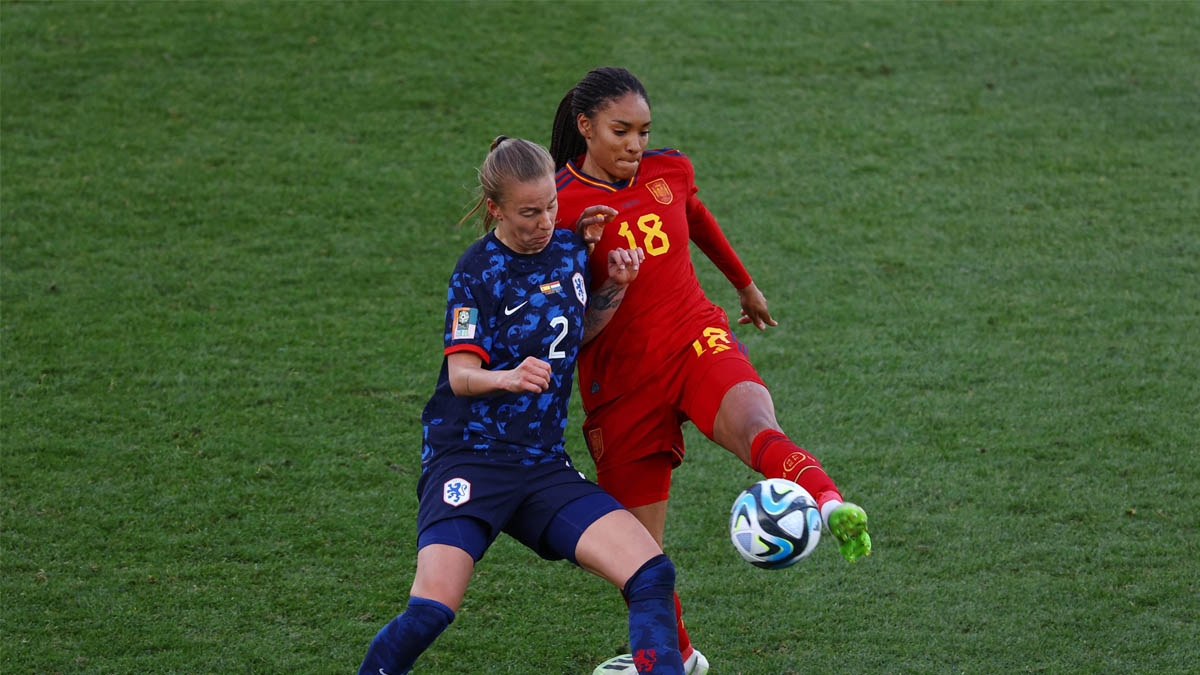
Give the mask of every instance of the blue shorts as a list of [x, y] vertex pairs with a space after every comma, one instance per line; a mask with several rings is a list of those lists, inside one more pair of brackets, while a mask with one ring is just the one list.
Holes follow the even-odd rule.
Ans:
[[532, 465], [466, 452], [443, 456], [423, 474], [418, 484], [418, 548], [434, 543], [452, 545], [467, 551], [478, 562], [500, 532], [505, 532], [547, 560], [568, 559], [575, 563], [574, 549], [582, 532], [599, 518], [622, 507], [596, 484], [589, 481], [567, 461], [550, 461]]

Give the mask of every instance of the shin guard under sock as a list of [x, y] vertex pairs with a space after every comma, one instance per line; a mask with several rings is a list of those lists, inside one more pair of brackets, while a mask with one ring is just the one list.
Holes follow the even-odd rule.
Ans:
[[359, 675], [400, 675], [409, 671], [419, 655], [424, 652], [453, 620], [455, 615], [449, 607], [437, 601], [416, 597], [410, 597], [407, 609], [382, 628], [373, 639], [359, 670]]
[[811, 494], [820, 506], [831, 499], [842, 500], [840, 493], [832, 480], [825, 472], [817, 459], [794, 443], [787, 435], [779, 431], [769, 429], [761, 432], [753, 439], [751, 451], [751, 468], [769, 478], [783, 478], [798, 484]]
[[629, 578], [622, 591], [629, 605], [629, 636], [632, 655], [639, 673], [652, 673], [656, 675], [683, 675], [683, 662], [679, 651], [674, 598], [675, 569], [668, 556], [661, 554], [650, 559]]

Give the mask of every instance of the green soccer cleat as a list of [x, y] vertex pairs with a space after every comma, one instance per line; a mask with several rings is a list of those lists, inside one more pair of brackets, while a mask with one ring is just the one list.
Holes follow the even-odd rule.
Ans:
[[862, 508], [852, 503], [845, 502], [833, 510], [828, 519], [828, 526], [831, 533], [837, 542], [839, 552], [847, 561], [851, 562], [871, 554], [871, 540], [867, 530], [868, 516]]

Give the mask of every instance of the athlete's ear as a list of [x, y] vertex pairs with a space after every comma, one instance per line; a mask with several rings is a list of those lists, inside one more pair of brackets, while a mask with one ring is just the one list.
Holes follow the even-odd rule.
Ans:
[[577, 128], [581, 136], [590, 141], [592, 129], [591, 120], [583, 113], [579, 113], [577, 116]]
[[489, 214], [496, 220], [502, 220], [502, 214], [498, 205], [490, 198], [486, 198], [486, 207]]

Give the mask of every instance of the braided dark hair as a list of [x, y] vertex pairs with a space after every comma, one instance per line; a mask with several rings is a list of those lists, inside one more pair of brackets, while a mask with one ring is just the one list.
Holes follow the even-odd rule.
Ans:
[[556, 113], [552, 130], [550, 152], [554, 160], [555, 170], [561, 169], [568, 161], [586, 152], [586, 141], [578, 131], [577, 118], [580, 113], [590, 118], [607, 103], [628, 93], [637, 93], [649, 106], [649, 98], [641, 82], [628, 70], [618, 67], [600, 67], [592, 70], [564, 96]]

